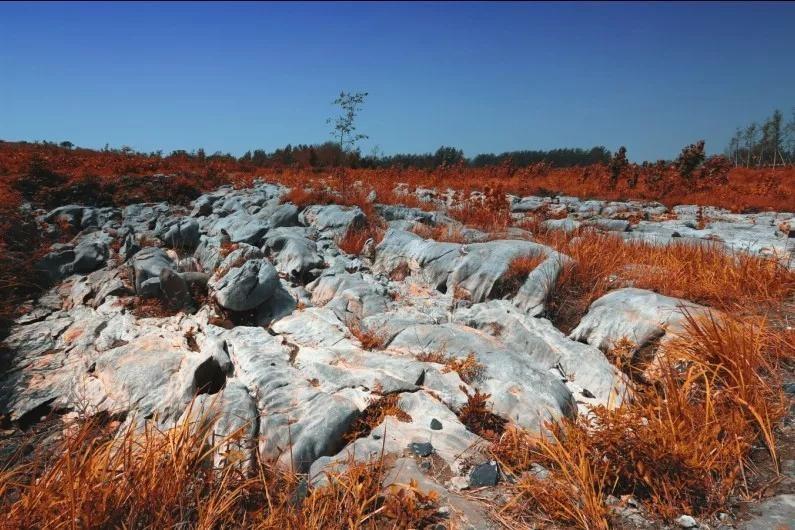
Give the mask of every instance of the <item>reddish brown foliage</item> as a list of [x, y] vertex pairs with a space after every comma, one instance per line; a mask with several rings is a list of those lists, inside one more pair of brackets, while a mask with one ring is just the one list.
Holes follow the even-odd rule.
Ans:
[[519, 256], [513, 259], [509, 264], [507, 270], [493, 288], [490, 297], [497, 298], [512, 297], [518, 292], [531, 272], [544, 261], [545, 256], [541, 253], [524, 256]]
[[343, 438], [347, 441], [352, 441], [369, 435], [373, 429], [379, 425], [389, 416], [393, 417], [397, 420], [403, 422], [412, 422], [412, 417], [399, 407], [399, 402], [400, 394], [389, 394], [381, 397], [374, 396], [370, 398], [369, 404], [361, 414], [355, 421], [350, 430]]
[[337, 245], [342, 251], [352, 255], [359, 255], [363, 252], [364, 247], [368, 240], [372, 240], [373, 249], [383, 238], [385, 232], [383, 228], [373, 223], [369, 223], [364, 226], [351, 226], [342, 237], [337, 238]]
[[460, 386], [461, 390], [467, 395], [467, 403], [462, 406], [457, 415], [461, 421], [469, 430], [490, 441], [496, 441], [503, 432], [508, 422], [504, 419], [496, 415], [492, 412], [487, 404], [490, 394], [482, 393], [478, 390], [471, 394], [468, 391], [465, 386]]

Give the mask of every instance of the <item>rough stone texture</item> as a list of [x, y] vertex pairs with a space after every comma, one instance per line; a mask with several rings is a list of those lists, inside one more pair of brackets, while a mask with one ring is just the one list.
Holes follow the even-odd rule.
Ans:
[[795, 526], [795, 495], [791, 494], [783, 494], [766, 499], [758, 506], [751, 509], [754, 514], [750, 519], [741, 523], [738, 527], [743, 530], [753, 530], [765, 528], [787, 530], [792, 530]]
[[696, 317], [703, 315], [708, 311], [705, 307], [680, 299], [664, 296], [654, 292], [635, 288], [625, 288], [612, 291], [592, 303], [588, 312], [569, 336], [573, 340], [585, 342], [604, 351], [609, 350], [619, 339], [626, 338], [640, 348], [668, 333], [677, 333], [682, 331], [686, 314]]
[[572, 381], [566, 384], [580, 395], [585, 389], [595, 397], [588, 403], [615, 406], [619, 405], [627, 390], [625, 378], [621, 372], [611, 364], [598, 348], [570, 340], [546, 319], [528, 317], [505, 301], [490, 301], [459, 310], [455, 313], [454, 318], [456, 322], [487, 332], [491, 332], [507, 346], [518, 351], [527, 352], [534, 366], [539, 369], [549, 370], [559, 367], [564, 377]]
[[188, 218], [181, 218], [170, 222], [161, 227], [158, 233], [158, 237], [164, 241], [169, 247], [176, 248], [187, 248], [194, 249], [198, 243], [200, 234], [198, 222], [194, 219]]
[[143, 285], [147, 280], [156, 279], [158, 288], [159, 288], [159, 279], [161, 271], [166, 268], [171, 269], [175, 268], [175, 264], [163, 249], [156, 247], [147, 247], [142, 249], [133, 256], [131, 261], [132, 277], [136, 292], [140, 294], [144, 288]]
[[265, 302], [271, 297], [279, 284], [277, 272], [271, 264], [261, 259], [256, 259], [245, 262], [241, 267], [233, 268], [220, 278], [212, 278], [208, 284], [215, 292], [215, 298], [221, 306], [234, 311], [244, 311], [253, 309]]
[[[164, 203], [130, 205], [122, 209], [69, 205], [38, 215], [53, 236], [78, 233], [70, 242], [54, 245], [41, 267], [58, 284], [34, 301], [9, 331], [5, 372], [0, 375], [0, 413], [25, 426], [53, 410], [126, 411], [136, 422], [157, 421], [162, 428], [181, 418], [199, 422], [217, 416], [211, 433], [218, 438], [242, 428], [239, 440], [213, 454], [217, 464], [231, 451], [245, 467], [256, 457], [273, 458], [284, 466], [311, 473], [310, 482], [322, 481], [325, 470], [387, 451], [384, 483], [396, 486], [414, 478], [423, 489], [436, 491], [452, 510], [450, 523], [487, 529], [491, 523], [473, 500], [456, 491], [469, 487], [473, 464], [484, 463], [490, 484], [497, 474], [477, 435], [467, 430], [456, 415], [474, 389], [489, 394], [492, 413], [537, 432], [544, 420], [586, 413], [591, 405], [618, 406], [629, 386], [623, 374], [610, 364], [603, 352], [624, 336], [648, 353], [683, 328], [682, 306], [699, 315], [707, 308], [633, 287], [612, 291], [597, 301], [568, 338], [543, 317], [544, 304], [568, 257], [534, 241], [532, 232], [512, 226], [496, 235], [462, 225], [443, 213], [391, 205], [373, 205], [389, 226], [382, 243], [353, 258], [340, 251], [336, 237], [366, 220], [361, 209], [328, 204], [300, 208], [280, 202], [286, 188], [257, 182], [251, 189], [222, 188], [199, 197], [189, 209]], [[713, 245], [785, 259], [795, 250], [792, 213], [733, 214], [719, 209], [623, 201], [588, 201], [564, 197], [509, 197], [515, 221], [540, 213], [558, 218], [544, 221], [541, 229], [602, 231], [655, 244]], [[351, 439], [353, 424], [366, 408], [385, 395], [396, 395], [406, 417], [389, 416], [369, 433]], [[541, 263], [509, 290], [502, 283], [513, 258], [536, 255]], [[410, 231], [420, 224], [459, 232], [467, 244], [425, 240]], [[459, 200], [451, 190], [416, 189], [415, 196], [442, 210]], [[140, 317], [135, 304], [143, 296], [163, 296], [171, 309], [158, 316]], [[460, 374], [450, 369], [450, 359], [465, 359], [471, 352], [482, 370]], [[767, 517], [784, 517], [792, 502], [783, 496], [764, 504]], [[144, 246], [159, 237], [171, 250]], [[756, 527], [770, 526], [775, 519], [760, 519]], [[113, 241], [121, 245], [118, 254], [108, 251]]]
[[300, 279], [307, 277], [313, 269], [318, 269], [324, 267], [324, 259], [319, 253], [315, 242], [301, 234], [300, 231], [287, 228], [277, 228], [269, 232], [264, 242], [264, 247], [275, 255], [274, 260], [276, 269], [291, 278]]
[[545, 256], [543, 263], [530, 274], [515, 297], [516, 305], [530, 314], [539, 314], [543, 309], [543, 303], [566, 258], [548, 247], [527, 240], [501, 240], [463, 245], [425, 240], [413, 233], [390, 229], [376, 249], [374, 271], [388, 275], [405, 268], [431, 286], [442, 292], [449, 293], [476, 303], [487, 299], [506, 273], [512, 260], [524, 256]]
[[363, 225], [366, 221], [366, 216], [359, 207], [348, 207], [336, 205], [325, 205], [323, 206], [310, 206], [304, 209], [299, 215], [299, 222], [304, 225], [308, 226], [312, 226], [329, 237], [336, 235], [343, 234], [352, 226]]
[[484, 372], [478, 379], [471, 382], [471, 386], [491, 395], [490, 402], [495, 413], [520, 425], [537, 431], [545, 420], [573, 415], [576, 409], [571, 393], [560, 380], [548, 371], [536, 368], [526, 354], [508, 348], [499, 341], [490, 336], [467, 327], [453, 324], [436, 325], [417, 325], [409, 327], [399, 333], [388, 345], [388, 349], [414, 356], [432, 353], [439, 353], [461, 359], [466, 358], [471, 352], [484, 368]]

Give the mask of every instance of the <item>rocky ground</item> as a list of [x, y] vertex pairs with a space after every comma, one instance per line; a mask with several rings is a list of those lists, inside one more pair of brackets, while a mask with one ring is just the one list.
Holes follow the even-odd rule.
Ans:
[[[486, 443], [462, 423], [457, 413], [475, 391], [487, 393], [493, 414], [536, 432], [546, 420], [586, 413], [589, 405], [619, 406], [627, 391], [627, 377], [610, 363], [604, 353], [622, 337], [631, 337], [638, 348], [663, 340], [683, 324], [682, 306], [694, 313], [705, 310], [697, 304], [630, 287], [614, 290], [595, 302], [577, 327], [567, 336], [544, 317], [549, 289], [568, 258], [518, 228], [511, 229], [495, 240], [477, 230], [458, 226], [468, 243], [436, 242], [413, 233], [417, 226], [457, 225], [441, 210], [433, 212], [393, 205], [375, 205], [374, 210], [388, 223], [382, 241], [367, 241], [360, 256], [344, 254], [337, 244], [350, 228], [367, 223], [366, 213], [356, 207], [317, 205], [302, 208], [280, 201], [287, 189], [263, 183], [249, 189], [223, 188], [199, 197], [190, 210], [163, 203], [130, 205], [122, 209], [64, 206], [39, 216], [51, 232], [78, 235], [54, 247], [40, 264], [56, 285], [28, 307], [7, 338], [0, 394], [0, 413], [6, 414], [9, 434], [33, 425], [52, 411], [78, 413], [110, 412], [127, 422], [155, 421], [165, 426], [209, 410], [221, 416], [215, 430], [220, 436], [245, 428], [244, 449], [293, 467], [314, 483], [323, 482], [323, 471], [355, 457], [362, 459], [388, 454], [391, 470], [386, 481], [405, 483], [414, 478], [422, 489], [438, 491], [449, 516], [479, 529], [498, 525], [483, 500], [499, 494], [498, 482], [508, 480], [482, 449]], [[719, 209], [680, 206], [670, 209], [656, 203], [585, 201], [570, 197], [510, 199], [515, 219], [544, 208], [547, 228], [570, 230], [586, 225], [624, 237], [665, 244], [673, 240], [725, 245], [733, 250], [774, 256], [788, 264], [795, 247], [795, 213], [733, 214]], [[773, 527], [793, 521], [792, 495], [777, 496], [749, 528]], [[363, 429], [361, 419], [389, 395], [403, 412]], [[516, 286], [507, 285], [509, 264], [523, 255], [537, 260], [537, 266]], [[638, 510], [624, 507], [626, 524], [651, 525]], [[447, 204], [451, 198], [419, 189], [430, 203]]]

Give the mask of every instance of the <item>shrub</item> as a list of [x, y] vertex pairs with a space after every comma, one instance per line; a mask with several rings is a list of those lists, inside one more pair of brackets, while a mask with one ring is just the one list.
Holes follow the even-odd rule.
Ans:
[[676, 159], [675, 164], [682, 178], [688, 181], [692, 179], [694, 171], [705, 161], [705, 154], [704, 150], [705, 144], [704, 140], [700, 140], [694, 144], [691, 144], [682, 149], [681, 153]]

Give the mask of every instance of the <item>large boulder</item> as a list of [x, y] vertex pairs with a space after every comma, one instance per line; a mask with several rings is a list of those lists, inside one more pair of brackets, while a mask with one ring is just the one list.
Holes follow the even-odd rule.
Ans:
[[706, 315], [708, 311], [706, 307], [681, 299], [665, 296], [651, 291], [635, 288], [625, 288], [612, 291], [593, 302], [587, 313], [570, 335], [571, 339], [586, 343], [608, 352], [621, 338], [630, 341], [636, 351], [670, 333], [674, 335], [683, 331], [687, 315], [698, 317]]
[[471, 354], [483, 368], [482, 372], [469, 381], [470, 386], [491, 395], [490, 400], [494, 413], [521, 426], [538, 432], [546, 421], [576, 414], [576, 405], [570, 392], [557, 376], [547, 370], [539, 370], [525, 352], [513, 350], [493, 337], [471, 328], [455, 324], [427, 325], [422, 324], [408, 327], [396, 335], [388, 345], [388, 350], [414, 356], [433, 355], [464, 360]]
[[615, 406], [620, 404], [627, 390], [626, 377], [613, 366], [598, 348], [569, 339], [546, 319], [531, 317], [519, 311], [507, 301], [495, 300], [456, 310], [454, 321], [490, 334], [513, 350], [524, 352], [536, 368], [544, 370], [559, 369], [571, 384], [566, 383], [569, 388], [577, 391], [577, 399], [592, 404]]
[[290, 278], [298, 280], [307, 278], [310, 272], [324, 266], [324, 259], [319, 253], [315, 242], [302, 235], [295, 230], [285, 229], [273, 229], [266, 238], [264, 248], [275, 255], [274, 260], [276, 269]]
[[215, 299], [222, 307], [234, 311], [246, 311], [258, 307], [269, 299], [280, 285], [277, 271], [270, 263], [263, 259], [254, 259], [244, 263], [241, 267], [232, 268], [223, 277], [211, 279], [208, 285], [215, 291]]
[[156, 296], [159, 294], [160, 282], [160, 274], [163, 269], [174, 269], [177, 267], [165, 250], [157, 247], [145, 247], [136, 253], [131, 260], [131, 268], [133, 281], [136, 291], [139, 295]]
[[349, 228], [364, 225], [366, 221], [366, 217], [363, 211], [358, 207], [350, 207], [335, 205], [315, 205], [305, 208], [299, 215], [299, 220], [303, 225], [312, 226], [322, 233], [331, 236], [345, 233]]
[[375, 282], [371, 279], [366, 279], [362, 273], [353, 273], [328, 271], [307, 286], [307, 290], [312, 293], [312, 303], [316, 305], [324, 305], [333, 310], [342, 321], [347, 321], [353, 318], [357, 320], [387, 311], [389, 298], [385, 287]]
[[358, 406], [342, 393], [325, 393], [314, 387], [290, 361], [291, 351], [279, 338], [271, 336], [264, 328], [239, 326], [223, 334], [230, 356], [236, 368], [236, 375], [250, 390], [256, 398], [258, 408], [261, 412], [259, 454], [264, 458], [274, 458], [287, 468], [292, 468], [299, 472], [305, 472], [318, 457], [336, 454], [344, 445], [343, 437], [359, 414]]
[[75, 245], [54, 245], [53, 250], [38, 263], [37, 267], [48, 276], [51, 281], [58, 281], [72, 274], [79, 273], [86, 273], [96, 270], [105, 264], [110, 254], [107, 238], [101, 237], [94, 237], [92, 233], [91, 237], [84, 237]]
[[405, 268], [431, 286], [442, 292], [465, 297], [474, 304], [496, 295], [501, 297], [501, 283], [508, 273], [511, 263], [515, 258], [536, 256], [542, 263], [521, 280], [521, 286], [516, 294], [511, 293], [516, 306], [530, 314], [540, 314], [544, 307], [544, 302], [560, 271], [568, 258], [544, 245], [524, 240], [499, 240], [465, 245], [427, 240], [413, 233], [390, 229], [376, 249], [374, 271], [386, 274]]
[[194, 249], [198, 243], [200, 235], [198, 222], [194, 219], [187, 217], [183, 218], [179, 218], [169, 222], [162, 226], [158, 232], [158, 237], [164, 241], [170, 248], [185, 248]]

